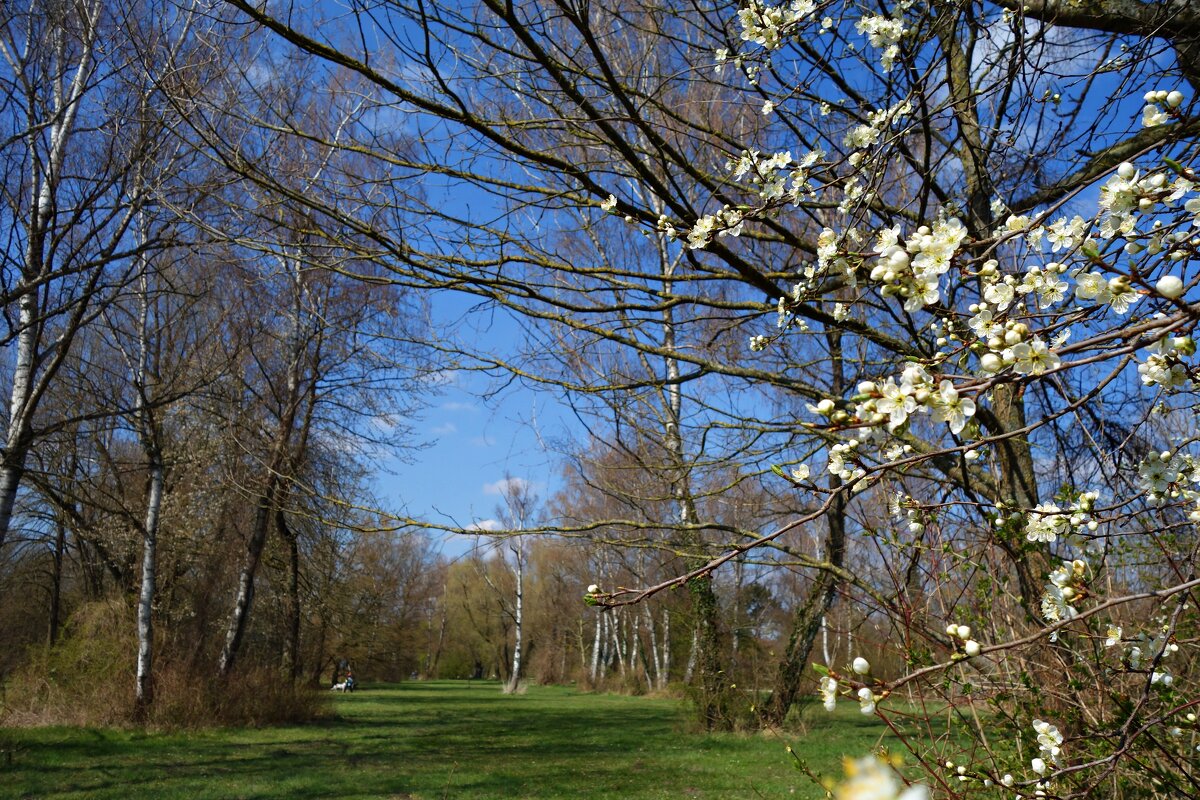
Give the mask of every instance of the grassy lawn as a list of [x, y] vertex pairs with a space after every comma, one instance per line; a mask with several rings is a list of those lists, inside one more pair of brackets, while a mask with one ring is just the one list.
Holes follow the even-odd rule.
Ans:
[[189, 798], [417, 798], [572, 798], [632, 800], [638, 798], [823, 797], [823, 793], [793, 766], [784, 746], [790, 743], [814, 770], [839, 774], [842, 754], [861, 755], [882, 740], [885, 728], [847, 703], [830, 717], [819, 707], [807, 711], [809, 733], [782, 738], [769, 735], [705, 735], [686, 732], [686, 715], [675, 700], [584, 694], [562, 687], [532, 687], [526, 695], [504, 696], [490, 683], [428, 682], [376, 688], [335, 698], [333, 718], [309, 725], [255, 730], [240, 729], [181, 734], [157, 734], [56, 728], [0, 731], [0, 798]]

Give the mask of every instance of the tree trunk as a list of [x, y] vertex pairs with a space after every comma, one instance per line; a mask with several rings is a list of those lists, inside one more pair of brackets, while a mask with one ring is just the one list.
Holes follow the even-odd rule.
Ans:
[[238, 587], [233, 610], [231, 614], [218, 664], [218, 675], [226, 679], [232, 671], [241, 647], [253, 600], [255, 577], [265, 544], [271, 507], [275, 493], [276, 474], [272, 470], [267, 490], [259, 500], [250, 535], [247, 540], [245, 556], [239, 576]]
[[51, 590], [48, 631], [47, 639], [50, 646], [56, 643], [59, 631], [61, 611], [61, 597], [63, 562], [65, 550], [66, 526], [60, 517], [55, 521], [56, 531], [55, 546], [53, 556], [53, 580]]
[[590, 678], [593, 685], [595, 685], [598, 679], [598, 675], [600, 659], [600, 653], [602, 638], [602, 627], [603, 615], [600, 610], [596, 610], [595, 632], [593, 644], [590, 674]]
[[698, 622], [693, 625], [691, 644], [689, 650], [689, 656], [685, 668], [683, 679], [684, 684], [690, 685], [693, 677], [698, 659], [699, 641], [699, 624]]
[[[805, 599], [796, 607], [787, 644], [776, 674], [775, 684], [771, 696], [761, 711], [761, 721], [767, 725], [779, 726], [784, 721], [796, 698], [817, 636], [836, 595], [840, 581], [832, 571], [819, 570]], [[828, 527], [823, 559], [834, 567], [839, 569], [845, 561], [846, 539], [846, 498], [841, 492], [842, 482], [836, 476], [830, 479], [830, 490], [834, 493], [833, 502], [826, 516]], [[831, 393], [839, 398], [846, 389], [844, 375], [840, 332], [829, 330], [826, 336], [831, 358]]]
[[[294, 287], [288, 368], [283, 403], [272, 449], [265, 471], [266, 485], [258, 501], [239, 578], [237, 591], [218, 665], [218, 674], [226, 679], [234, 667], [242, 643], [254, 597], [254, 585], [272, 516], [280, 508], [281, 474], [284, 468], [295, 461], [290, 449], [302, 399], [301, 386], [302, 361], [305, 355], [305, 345], [302, 339], [303, 291], [299, 267], [290, 262]], [[315, 378], [310, 384], [310, 395]]]
[[516, 565], [516, 590], [514, 616], [514, 648], [512, 658], [512, 667], [508, 683], [505, 689], [505, 693], [513, 693], [518, 690], [522, 674], [523, 614], [523, 557], [517, 552]]
[[21, 296], [19, 303], [19, 329], [10, 396], [9, 424], [6, 433], [3, 459], [0, 463], [0, 546], [3, 546], [10, 528], [20, 482], [23, 476], [31, 439], [31, 407], [33, 377], [41, 328], [38, 318], [37, 292], [31, 289]]
[[283, 672], [293, 684], [301, 673], [300, 637], [301, 633], [301, 609], [299, 587], [299, 576], [300, 564], [298, 538], [296, 533], [288, 526], [284, 511], [277, 507], [275, 513], [277, 531], [288, 547], [287, 594], [287, 625], [282, 662]]
[[153, 698], [152, 668], [153, 664], [153, 604], [155, 595], [157, 538], [165, 479], [165, 468], [160, 457], [155, 457], [150, 464], [150, 482], [143, 533], [142, 576], [139, 595], [137, 621], [138, 649], [136, 685], [136, 706], [142, 710], [151, 703]]
[[[63, 165], [76, 118], [93, 70], [93, 57], [101, 3], [96, 1], [75, 11], [82, 35], [78, 55], [78, 62], [72, 71], [65, 63], [58, 65], [64, 78], [70, 73], [70, 80], [57, 88], [51, 119], [46, 120], [48, 148], [44, 160], [35, 157], [29, 183], [31, 193], [30, 218], [20, 283], [17, 346], [12, 376], [9, 423], [5, 438], [5, 449], [0, 467], [0, 548], [4, 544], [11, 525], [17, 494], [31, 444], [32, 416], [42, 387], [35, 380], [43, 323], [39, 316], [38, 286], [47, 275], [46, 242], [56, 210], [55, 197], [62, 179]], [[58, 346], [60, 351], [47, 369], [50, 374], [56, 370], [78, 323], [77, 319], [63, 331]], [[61, 51], [67, 52], [64, 29], [58, 27], [52, 35], [58, 37]]]
[[[840, 581], [832, 572], [819, 571], [804, 601], [796, 606], [788, 642], [777, 671], [774, 688], [768, 702], [764, 704], [761, 719], [765, 725], [777, 726], [783, 723], [796, 698], [818, 633], [824, 630], [826, 616], [833, 603]], [[829, 530], [825, 551], [825, 559], [834, 564], [843, 563], [845, 548], [845, 501], [839, 494], [827, 516]]]

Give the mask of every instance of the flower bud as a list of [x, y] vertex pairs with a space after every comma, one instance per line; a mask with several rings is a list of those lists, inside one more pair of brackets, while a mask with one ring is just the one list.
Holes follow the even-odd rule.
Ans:
[[852, 663], [852, 668], [855, 673], [862, 675], [866, 675], [870, 670], [870, 663], [864, 658], [860, 656], [854, 659]]
[[1117, 175], [1124, 180], [1130, 180], [1135, 176], [1136, 171], [1132, 164], [1128, 162], [1122, 162], [1117, 169]]
[[981, 646], [976, 640], [967, 640], [964, 645], [964, 651], [968, 657], [974, 657], [979, 655], [981, 651]]
[[1167, 106], [1173, 109], [1180, 107], [1185, 99], [1183, 93], [1177, 90], [1167, 93], [1166, 102]]
[[1175, 299], [1181, 297], [1184, 292], [1184, 285], [1182, 279], [1175, 275], [1168, 274], [1161, 277], [1157, 282], [1155, 286], [1157, 292], [1164, 297], [1171, 299]]

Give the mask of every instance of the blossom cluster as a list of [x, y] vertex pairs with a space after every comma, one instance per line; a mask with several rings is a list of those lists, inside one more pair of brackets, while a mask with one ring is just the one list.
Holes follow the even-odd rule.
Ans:
[[1036, 718], [1033, 725], [1041, 755], [1032, 759], [1032, 770], [1040, 775], [1045, 773], [1048, 768], [1048, 764], [1057, 766], [1064, 738], [1056, 726]]
[[1078, 614], [1075, 604], [1087, 594], [1086, 579], [1089, 565], [1082, 558], [1064, 563], [1050, 573], [1049, 580], [1041, 600], [1041, 609], [1043, 617], [1049, 622], [1056, 622], [1072, 618]]
[[[1097, 510], [1100, 493], [1068, 485], [1055, 488], [1055, 501], [1038, 502], [1039, 466], [1031, 499], [1014, 501], [995, 472], [1001, 459], [971, 466], [994, 442], [978, 440], [981, 432], [1026, 436], [990, 416], [999, 409], [1001, 386], [1019, 397], [1039, 380], [1068, 405], [1093, 364], [1125, 357], [1131, 382], [1176, 399], [1200, 386], [1194, 337], [1196, 276], [1187, 270], [1200, 256], [1200, 177], [1165, 154], [1152, 164], [1148, 152], [1116, 165], [1117, 156], [1087, 179], [1091, 192], [1068, 195], [1055, 207], [995, 199], [988, 215], [974, 206], [966, 215], [958, 197], [936, 197], [919, 215], [886, 194], [893, 157], [912, 140], [905, 135], [914, 113], [928, 113], [916, 92], [904, 92], [904, 76], [890, 75], [886, 100], [863, 95], [820, 103], [812, 113], [859, 115], [840, 132], [829, 125], [822, 134], [843, 157], [831, 163], [816, 149], [799, 166], [789, 153], [744, 152], [726, 166], [735, 181], [757, 193], [757, 201], [696, 220], [687, 244], [698, 249], [791, 202], [820, 197], [812, 218], [821, 220], [814, 262], [805, 263], [790, 294], [773, 301], [779, 330], [789, 330], [803, 303], [832, 304], [834, 320], [869, 324], [880, 307], [922, 338], [894, 367], [868, 362], [853, 391], [808, 405], [828, 439], [825, 468], [843, 483], [861, 482], [868, 470], [909, 455], [917, 415], [945, 425], [957, 444], [937, 454], [962, 453], [956, 467], [993, 482], [996, 515], [974, 498], [962, 504], [980, 509], [1007, 547], [1044, 549], [1054, 556], [1039, 599], [1035, 582], [1032, 597], [1053, 641], [1099, 623], [1085, 612], [1094, 592], [1110, 581], [1109, 551], [1099, 537], [1139, 522], [1116, 497], [1108, 511]], [[1152, 633], [1130, 633], [1114, 622], [1104, 630], [1100, 672], [1144, 673], [1146, 686], [1165, 693], [1176, 680], [1161, 662], [1178, 648], [1165, 621]], [[1149, 453], [1138, 465], [1138, 479], [1149, 506], [1190, 505], [1190, 522], [1200, 522], [1200, 460], [1180, 449]], [[887, 10], [863, 13], [852, 26], [880, 56], [884, 75], [892, 72], [904, 46], [920, 57], [922, 30], [904, 16], [912, 5], [904, 2]], [[751, 0], [739, 11], [743, 40], [773, 51], [819, 11], [809, 1], [774, 6]], [[1032, 719], [1038, 750], [1024, 771], [1031, 795], [1051, 794], [1049, 780], [1066, 781], [1064, 736], [1055, 723]], [[818, 688], [824, 706], [832, 711], [840, 694], [856, 699], [863, 713], [874, 713], [891, 691], [886, 682], [824, 676]], [[1145, 94], [1140, 122], [1148, 129], [1188, 118], [1183, 91], [1156, 89]], [[967, 625], [952, 623], [945, 628], [952, 650], [946, 669], [979, 655], [983, 649]], [[958, 778], [1017, 785], [1012, 773], [954, 766]], [[913, 536], [921, 536], [933, 515], [912, 501], [901, 515]], [[1046, 87], [1045, 101], [1066, 106], [1059, 87]], [[774, 113], [777, 98], [767, 94], [762, 113]], [[751, 349], [763, 350], [772, 340], [756, 335]], [[850, 20], [842, 18], [837, 31], [845, 38]], [[940, 121], [921, 120], [939, 132]], [[1168, 142], [1163, 154], [1182, 149]], [[1090, 201], [1094, 212], [1077, 213]]]
[[1024, 529], [1026, 539], [1031, 542], [1042, 542], [1051, 543], [1077, 529], [1087, 527], [1091, 532], [1097, 529], [1098, 523], [1091, 513], [1099, 495], [1095, 492], [1086, 492], [1081, 494], [1077, 500], [1065, 510], [1053, 503], [1039, 504], [1027, 514]]
[[751, 0], [738, 11], [738, 19], [742, 29], [741, 40], [751, 42], [771, 51], [780, 47], [792, 29], [807, 19], [816, 10], [816, 4], [811, 0], [799, 0], [777, 5], [770, 5], [759, 0]]
[[[1164, 451], [1148, 453], [1139, 466], [1138, 472], [1142, 488], [1149, 503], [1154, 506], [1159, 506], [1170, 500], [1180, 500], [1191, 503], [1200, 503], [1200, 492], [1190, 487], [1200, 485], [1200, 461], [1190, 454], [1182, 451]], [[1200, 521], [1200, 509], [1193, 509], [1192, 514], [1193, 521]]]
[[870, 46], [882, 49], [881, 63], [884, 73], [890, 72], [894, 66], [894, 62], [900, 51], [899, 42], [909, 32], [906, 28], [902, 16], [867, 15], [863, 17], [856, 23], [855, 28], [860, 34], [867, 35]]

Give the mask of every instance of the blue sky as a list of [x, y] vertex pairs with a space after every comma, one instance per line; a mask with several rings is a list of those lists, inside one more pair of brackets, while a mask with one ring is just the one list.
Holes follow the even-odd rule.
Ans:
[[424, 414], [418, 433], [430, 446], [411, 455], [410, 464], [391, 459], [376, 480], [377, 489], [387, 506], [405, 509], [408, 516], [450, 526], [466, 526], [497, 518], [496, 505], [503, 503], [498, 484], [507, 476], [528, 480], [544, 502], [554, 490], [558, 471], [555, 454], [547, 450], [546, 439], [560, 439], [566, 430], [566, 418], [552, 396], [515, 386], [489, 402], [476, 396], [487, 388], [486, 380], [461, 372], [451, 374], [447, 385]]
[[[574, 418], [556, 393], [461, 368], [436, 373], [437, 389], [425, 398], [427, 404], [414, 425], [416, 442], [425, 447], [402, 454], [384, 454], [375, 477], [375, 488], [384, 508], [446, 528], [499, 527], [497, 506], [503, 505], [502, 482], [507, 478], [526, 481], [544, 504], [559, 486], [559, 458], [553, 445], [576, 437]], [[451, 293], [435, 293], [429, 297], [431, 320], [442, 333], [487, 344], [489, 354], [505, 359], [517, 349], [520, 333], [517, 323], [504, 315], [471, 311], [475, 300]], [[446, 549], [452, 553], [462, 552], [471, 542], [462, 536], [447, 538]]]

